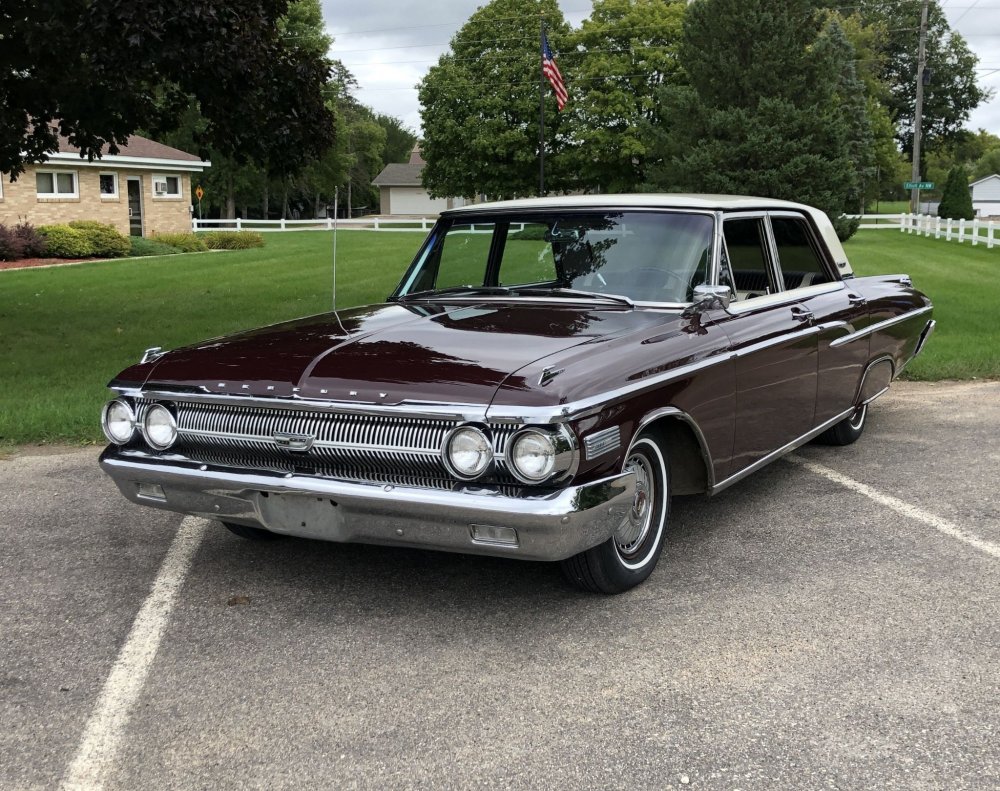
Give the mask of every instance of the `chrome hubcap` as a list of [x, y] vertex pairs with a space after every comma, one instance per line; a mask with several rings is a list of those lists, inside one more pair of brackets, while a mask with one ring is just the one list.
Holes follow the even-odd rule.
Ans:
[[635, 454], [628, 459], [625, 471], [635, 474], [635, 495], [628, 515], [615, 533], [615, 541], [620, 551], [626, 555], [635, 551], [647, 537], [652, 523], [654, 509], [653, 505], [656, 493], [652, 468], [645, 456]]

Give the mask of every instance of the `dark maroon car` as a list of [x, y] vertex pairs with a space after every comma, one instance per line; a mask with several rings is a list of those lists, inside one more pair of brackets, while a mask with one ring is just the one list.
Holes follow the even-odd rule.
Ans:
[[340, 542], [365, 542], [561, 562], [568, 579], [588, 590], [611, 593], [629, 589], [649, 576], [662, 549], [672, 494], [717, 493], [812, 438], [847, 445], [864, 431], [868, 407], [921, 349], [934, 327], [931, 302], [903, 275], [856, 278], [825, 214], [807, 206], [771, 200], [714, 196], [644, 195], [556, 198], [477, 205], [444, 213], [398, 287], [385, 303], [291, 321], [163, 353], [155, 348], [109, 384], [119, 395], [105, 406], [102, 425], [111, 442], [100, 462], [125, 496], [136, 503], [215, 519], [247, 539], [289, 534]]

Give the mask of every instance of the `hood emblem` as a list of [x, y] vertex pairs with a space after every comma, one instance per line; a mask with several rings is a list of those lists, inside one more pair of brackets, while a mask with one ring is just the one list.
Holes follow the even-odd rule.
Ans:
[[296, 434], [284, 432], [277, 432], [273, 434], [273, 440], [278, 447], [295, 452], [306, 452], [312, 448], [314, 441], [314, 436], [306, 434]]

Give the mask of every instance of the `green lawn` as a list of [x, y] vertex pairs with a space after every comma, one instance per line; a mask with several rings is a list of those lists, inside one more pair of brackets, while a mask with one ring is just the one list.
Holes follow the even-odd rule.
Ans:
[[[91, 442], [99, 440], [98, 412], [106, 397], [105, 383], [118, 371], [136, 361], [144, 348], [157, 345], [169, 348], [238, 330], [328, 310], [331, 304], [331, 233], [309, 231], [268, 234], [264, 249], [176, 256], [0, 273], [0, 445], [47, 441]], [[861, 232], [846, 248], [858, 274], [907, 272], [937, 302], [938, 330], [924, 355], [907, 370], [909, 377], [927, 379], [1000, 376], [1000, 331], [994, 301], [1000, 290], [1000, 249], [989, 250], [886, 231]], [[348, 306], [380, 301], [392, 290], [425, 234], [341, 231], [338, 238], [338, 306]]]
[[997, 299], [1000, 295], [1000, 247], [989, 250], [983, 245], [973, 247], [968, 242], [961, 244], [890, 231], [862, 231], [844, 246], [857, 275], [904, 273], [911, 275], [915, 286], [925, 292], [935, 303], [936, 330], [926, 349], [906, 370], [906, 378], [928, 380], [984, 378], [1000, 377], [1000, 324], [997, 320]]

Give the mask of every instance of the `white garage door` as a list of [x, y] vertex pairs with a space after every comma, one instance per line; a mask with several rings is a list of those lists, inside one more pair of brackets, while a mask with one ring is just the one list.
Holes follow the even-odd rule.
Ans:
[[421, 188], [408, 188], [396, 187], [391, 189], [390, 204], [391, 212], [395, 215], [415, 215], [420, 216], [435, 215], [447, 209], [447, 199], [431, 199], [426, 191]]

